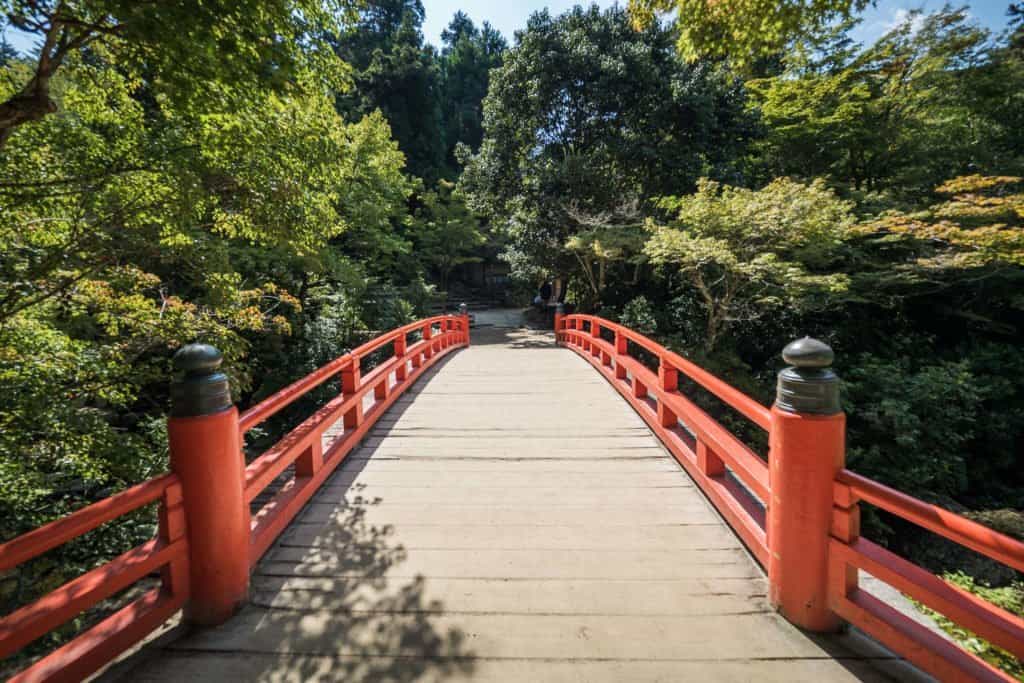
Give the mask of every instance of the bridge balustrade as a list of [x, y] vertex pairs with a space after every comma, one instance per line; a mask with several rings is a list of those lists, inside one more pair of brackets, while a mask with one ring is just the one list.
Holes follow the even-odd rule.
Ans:
[[[810, 631], [834, 631], [844, 623], [854, 625], [923, 670], [944, 681], [1005, 681], [1013, 678], [871, 594], [858, 580], [862, 570], [980, 637], [1024, 660], [1024, 620], [946, 581], [860, 535], [860, 502], [867, 503], [1007, 566], [1024, 573], [1024, 544], [943, 508], [920, 501], [844, 468], [844, 418], [838, 403], [838, 378], [830, 370], [832, 351], [819, 342], [804, 339], [788, 346], [783, 357], [793, 365], [780, 373], [778, 397], [771, 410], [645, 336], [609, 320], [589, 315], [558, 315], [555, 321], [557, 341], [585, 358], [634, 407], [768, 573], [770, 602], [791, 622]], [[767, 463], [678, 389], [681, 373], [768, 434]], [[658, 361], [657, 374], [628, 350], [630, 342]]]
[[[788, 346], [783, 357], [792, 365], [780, 374], [776, 403], [769, 409], [688, 360], [631, 329], [600, 317], [556, 314], [556, 341], [587, 359], [638, 412], [768, 573], [770, 602], [791, 622], [810, 631], [831, 631], [850, 623], [941, 680], [1009, 680], [1007, 675], [873, 596], [858, 580], [863, 570], [1016, 656], [1024, 659], [1024, 621], [949, 583], [860, 535], [860, 503], [865, 502], [1024, 573], [1024, 544], [949, 511], [905, 495], [844, 468], [845, 420], [838, 403], [838, 379], [831, 370], [832, 350], [807, 338]], [[447, 354], [470, 343], [468, 314], [427, 318], [379, 336], [290, 385], [240, 415], [233, 405], [216, 349], [195, 344], [180, 351], [175, 360], [183, 375], [172, 390], [172, 415], [168, 422], [172, 471], [0, 545], [0, 572], [7, 572], [91, 530], [147, 505], [159, 506], [157, 537], [0, 619], [0, 657], [8, 657], [78, 615], [145, 578], [159, 576], [158, 585], [15, 676], [14, 681], [81, 680], [151, 633], [181, 608], [192, 624], [223, 623], [247, 599], [249, 571], [325, 480], [394, 401], [429, 367]], [[245, 464], [241, 444], [248, 433], [330, 379], [340, 379], [341, 391], [252, 462]], [[764, 459], [681, 390], [681, 375], [707, 391], [767, 435], [768, 453]], [[368, 358], [390, 348], [390, 357], [364, 373]], [[325, 436], [334, 426], [337, 436], [324, 447]], [[654, 371], [644, 358], [658, 361]]]
[[[239, 415], [231, 401], [227, 377], [218, 370], [222, 359], [216, 349], [202, 344], [185, 347], [175, 356], [175, 366], [185, 375], [172, 388], [172, 409], [168, 424], [172, 472], [133, 487], [0, 545], [0, 574], [11, 571], [61, 545], [147, 505], [158, 503], [159, 527], [155, 538], [0, 618], [0, 659], [6, 658], [112, 596], [159, 572], [158, 585], [14, 676], [10, 682], [84, 680], [150, 634], [183, 608], [188, 622], [209, 625], [224, 622], [248, 597], [249, 571], [317, 489], [387, 409], [422, 373], [450, 352], [469, 344], [469, 319], [464, 310], [460, 316], [445, 315], [424, 319], [388, 332], [338, 358]], [[342, 392], [246, 466], [241, 446], [245, 434], [330, 379], [341, 378]], [[365, 374], [360, 370], [367, 357], [391, 345], [392, 356]], [[250, 515], [250, 503], [273, 482], [280, 485], [255, 515]], [[321, 437], [340, 420], [345, 430], [323, 450]]]

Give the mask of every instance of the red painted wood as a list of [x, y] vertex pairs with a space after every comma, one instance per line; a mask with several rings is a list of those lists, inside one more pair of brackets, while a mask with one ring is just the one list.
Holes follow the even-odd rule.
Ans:
[[100, 669], [161, 625], [182, 607], [183, 597], [153, 589], [140, 598], [10, 679], [7, 683], [78, 683]]
[[770, 417], [769, 410], [741, 392], [683, 357], [666, 349], [647, 337], [618, 324], [595, 316], [579, 315], [566, 316], [568, 320], [586, 321], [616, 331], [656, 356], [664, 358], [674, 367], [762, 428], [768, 430], [770, 426]]
[[[452, 345], [428, 359], [412, 371], [406, 379], [392, 386], [387, 397], [377, 401], [366, 413], [358, 428], [348, 431], [336, 440], [323, 455], [323, 465], [313, 476], [297, 477], [286, 483], [270, 502], [262, 508], [252, 520], [249, 559], [250, 566], [254, 566], [324, 481], [362, 439], [388, 407], [431, 366], [450, 352], [463, 346], [465, 342], [455, 341], [456, 331], [443, 333], [452, 338]], [[325, 418], [314, 418], [310, 420], [317, 422], [307, 431], [318, 439], [331, 423]], [[364, 394], [375, 389], [372, 385], [366, 384], [358, 389], [357, 395], [360, 402]], [[277, 476], [267, 479], [267, 474], [262, 474], [258, 481], [271, 481]], [[255, 489], [246, 493], [254, 498], [261, 489]], [[290, 452], [297, 447], [291, 446], [283, 452]], [[309, 436], [305, 436], [301, 442], [305, 444]], [[334, 409], [335, 416], [341, 410]]]
[[1014, 539], [948, 510], [926, 503], [848, 470], [842, 470], [837, 477], [837, 481], [848, 486], [856, 497], [964, 546], [983, 554], [1020, 572], [1024, 572], [1024, 544]]
[[945, 615], [954, 622], [1018, 657], [1024, 660], [1024, 620], [981, 599], [945, 581], [916, 565], [865, 539], [859, 539], [848, 545], [833, 539], [831, 550], [834, 555], [847, 564], [864, 570], [905, 594]]
[[73, 618], [82, 612], [130, 585], [187, 552], [187, 546], [183, 541], [167, 546], [154, 539], [123, 554], [117, 558], [67, 583], [31, 604], [21, 608], [0, 619], [0, 658], [8, 657], [30, 643]]
[[912, 663], [944, 683], [1013, 681], [1014, 679], [879, 600], [863, 589], [855, 589], [848, 595], [830, 595], [830, 606], [841, 618], [863, 630]]
[[13, 539], [0, 546], [0, 571], [7, 571], [114, 519], [160, 499], [167, 487], [178, 482], [178, 478], [171, 473], [144, 482]]

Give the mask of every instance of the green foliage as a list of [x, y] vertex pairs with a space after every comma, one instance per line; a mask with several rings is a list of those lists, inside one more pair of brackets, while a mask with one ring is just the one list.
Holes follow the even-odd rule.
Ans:
[[[970, 652], [1018, 679], [1024, 679], [1024, 663], [1009, 653], [968, 631], [941, 614], [922, 606], [923, 610], [930, 615], [943, 630], [952, 636], [959, 644]], [[1016, 582], [1008, 586], [994, 588], [977, 581], [972, 577], [962, 572], [953, 572], [942, 575], [945, 580], [1018, 617], [1024, 617], [1024, 583]]]
[[685, 276], [699, 294], [706, 315], [704, 349], [710, 351], [735, 322], [760, 317], [783, 305], [800, 311], [817, 309], [846, 290], [849, 280], [844, 274], [827, 272], [827, 268], [835, 262], [845, 236], [853, 222], [850, 203], [840, 200], [818, 180], [809, 186], [780, 178], [758, 192], [702, 180], [695, 195], [663, 199], [660, 205], [676, 214], [676, 223], [670, 227], [650, 223], [651, 238], [644, 248], [652, 263], [670, 268]]
[[442, 180], [435, 191], [422, 196], [423, 207], [417, 212], [413, 236], [418, 257], [438, 271], [440, 288], [447, 292], [450, 274], [456, 266], [481, 260], [476, 253], [486, 239], [479, 229], [479, 223], [467, 208], [464, 200], [453, 184]]
[[936, 188], [936, 193], [947, 198], [944, 202], [932, 206], [927, 210], [911, 214], [895, 211], [885, 213], [878, 219], [860, 226], [858, 233], [875, 237], [884, 235], [890, 243], [896, 241], [918, 245], [918, 258], [905, 271], [945, 272], [1004, 268], [1009, 265], [1024, 266], [1024, 193], [1020, 189], [1024, 181], [1018, 177], [997, 177], [973, 175], [954, 179]]
[[486, 21], [479, 30], [467, 16], [459, 11], [442, 34], [444, 45], [441, 53], [442, 87], [442, 112], [445, 126], [444, 133], [447, 150], [446, 164], [451, 169], [459, 168], [461, 163], [456, 152], [458, 145], [465, 144], [472, 153], [477, 151], [483, 139], [483, 100], [487, 93], [491, 70], [501, 65], [507, 46], [505, 39]]
[[827, 174], [834, 182], [859, 190], [892, 192], [920, 196], [946, 178], [969, 169], [1005, 170], [1015, 155], [1019, 158], [1019, 135], [1010, 132], [1020, 121], [1020, 94], [1024, 77], [1019, 60], [1009, 59], [1003, 51], [990, 51], [989, 35], [970, 20], [966, 9], [948, 9], [928, 15], [915, 12], [870, 47], [854, 50], [845, 36], [852, 23], [799, 42], [784, 58], [785, 68], [777, 76], [750, 81], [752, 97], [770, 127], [763, 153], [766, 177], [789, 174], [811, 177]]
[[335, 44], [338, 54], [354, 68], [355, 87], [338, 96], [338, 108], [347, 118], [356, 119], [378, 110], [385, 116], [400, 147], [406, 156], [409, 172], [432, 183], [442, 174], [445, 154], [440, 93], [441, 74], [433, 48], [424, 44], [421, 30], [424, 14], [421, 0], [375, 0], [360, 7], [357, 20], [336, 36]]
[[729, 75], [707, 64], [685, 65], [674, 52], [671, 32], [657, 25], [635, 32], [622, 8], [602, 10], [595, 6], [585, 9], [578, 7], [556, 18], [546, 11], [535, 13], [500, 67], [492, 72], [490, 89], [484, 104], [484, 139], [478, 153], [469, 160], [460, 182], [472, 207], [509, 235], [512, 246], [505, 256], [524, 280], [537, 273], [586, 278], [571, 238], [588, 222], [574, 220], [573, 215], [623, 214], [637, 200], [688, 187], [702, 175], [727, 175], [753, 129], [740, 87]]
[[849, 17], [852, 11], [867, 6], [869, 0], [629, 0], [629, 9], [635, 24], [642, 29], [656, 22], [660, 13], [675, 13], [679, 52], [690, 61], [709, 56], [728, 59], [737, 66], [748, 67], [761, 58], [771, 56], [783, 48], [793, 37], [812, 32], [839, 18]]
[[141, 3], [130, 0], [0, 0], [0, 18], [22, 31], [37, 36], [41, 45], [30, 69], [11, 79], [13, 87], [0, 101], [0, 146], [7, 140], [14, 129], [57, 111], [58, 103], [51, 99], [50, 82], [65, 64], [87, 55], [100, 55], [134, 77], [144, 77], [152, 97], [168, 96], [179, 108], [192, 107], [192, 111], [230, 108], [247, 102], [253, 93], [269, 90], [296, 92], [301, 75], [315, 74], [322, 84], [338, 87], [346, 81], [346, 69], [324, 42], [323, 36], [349, 8], [348, 0], [211, 0], [170, 3]]
[[[369, 327], [365, 318], [379, 313], [366, 303], [372, 260], [390, 252], [389, 241], [409, 248], [397, 233], [412, 185], [401, 172], [405, 162], [379, 113], [348, 124], [334, 110], [333, 97], [310, 77], [292, 92], [255, 89], [229, 109], [198, 111], [175, 100], [120, 65], [113, 66], [99, 50], [84, 60], [71, 55], [49, 84], [57, 112], [14, 128], [0, 151], [0, 402], [0, 539], [4, 540], [166, 470], [167, 449], [164, 429], [172, 352], [187, 342], [202, 340], [222, 349], [237, 400], [272, 391], [298, 376], [308, 356], [291, 350], [319, 343], [318, 353], [336, 357], [355, 336], [325, 338], [326, 330]], [[152, 509], [109, 525], [2, 578], [0, 594], [6, 612], [153, 535]], [[1, 68], [0, 99], [13, 95], [32, 65], [16, 60]], [[319, 322], [332, 316], [329, 292], [340, 290], [347, 303], [334, 327]], [[356, 235], [368, 247], [363, 254], [346, 252], [345, 240]], [[409, 305], [393, 300], [394, 318], [409, 319]]]
[[357, 118], [378, 110], [383, 113], [408, 161], [408, 171], [430, 187], [441, 178], [451, 179], [457, 175], [460, 164], [455, 149], [462, 143], [475, 150], [481, 142], [482, 100], [487, 91], [490, 69], [498, 65], [507, 46], [502, 36], [487, 23], [479, 30], [465, 14], [458, 12], [442, 35], [443, 48], [440, 54], [423, 40], [422, 29], [424, 10], [421, 0], [372, 0], [359, 5], [356, 21], [331, 39], [338, 53], [353, 66], [355, 87], [338, 96], [338, 109], [348, 118]]
[[966, 449], [976, 436], [975, 429], [982, 410], [985, 390], [966, 361], [951, 361], [922, 365], [903, 357], [885, 361], [869, 354], [856, 359], [850, 368], [844, 372], [846, 409], [850, 420], [848, 463], [856, 471], [884, 480], [899, 490], [928, 497], [957, 495], [967, 490], [969, 453]]
[[644, 296], [640, 296], [628, 302], [624, 307], [618, 321], [631, 329], [646, 335], [651, 335], [657, 331], [657, 322], [654, 307]]

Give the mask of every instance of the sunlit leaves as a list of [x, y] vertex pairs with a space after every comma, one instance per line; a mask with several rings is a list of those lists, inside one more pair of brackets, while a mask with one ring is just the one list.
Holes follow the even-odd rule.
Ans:
[[762, 190], [754, 191], [702, 180], [696, 194], [662, 200], [662, 205], [671, 210], [678, 220], [671, 226], [648, 223], [652, 235], [643, 249], [653, 263], [684, 275], [700, 295], [706, 314], [705, 348], [710, 350], [734, 322], [761, 316], [784, 304], [794, 309], [811, 309], [822, 306], [833, 296], [841, 295], [850, 285], [847, 276], [827, 270], [843, 247], [843, 241], [853, 222], [852, 205], [837, 198], [820, 180], [807, 186], [787, 179], [777, 179]]
[[662, 14], [672, 14], [678, 35], [678, 48], [683, 57], [691, 61], [703, 57], [723, 57], [741, 67], [749, 66], [758, 59], [778, 52], [794, 37], [817, 29], [838, 18], [849, 16], [853, 10], [865, 7], [870, 0], [630, 0], [629, 9], [634, 22], [639, 27], [645, 27], [658, 20]]

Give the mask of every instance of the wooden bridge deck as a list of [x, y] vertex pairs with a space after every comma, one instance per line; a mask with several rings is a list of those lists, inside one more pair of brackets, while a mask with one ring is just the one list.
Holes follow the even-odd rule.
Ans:
[[699, 491], [631, 409], [584, 360], [554, 345], [552, 336], [518, 330], [475, 330], [472, 347], [441, 361], [382, 418], [361, 449], [354, 451], [257, 567], [251, 604], [224, 626], [183, 637], [146, 658], [129, 674], [132, 681], [260, 680], [265, 681], [629, 681], [738, 680], [831, 681], [883, 679], [874, 657], [856, 654], [842, 641], [806, 636], [768, 608], [764, 575]]

